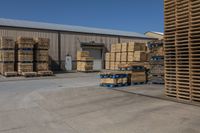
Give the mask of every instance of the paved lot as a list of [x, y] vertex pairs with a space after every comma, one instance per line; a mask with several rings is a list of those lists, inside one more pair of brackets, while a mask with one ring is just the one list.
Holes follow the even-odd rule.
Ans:
[[[20, 81], [16, 81], [16, 79], [0, 79], [0, 133], [200, 133], [200, 107], [173, 102], [161, 99], [163, 96], [162, 92], [163, 90], [163, 86], [157, 85], [148, 85], [125, 88], [122, 88], [115, 90], [98, 87], [98, 80], [96, 74], [62, 74], [51, 78], [45, 79], [45, 78], [30, 80], [21, 79]], [[141, 96], [143, 95], [149, 95], [147, 96]]]

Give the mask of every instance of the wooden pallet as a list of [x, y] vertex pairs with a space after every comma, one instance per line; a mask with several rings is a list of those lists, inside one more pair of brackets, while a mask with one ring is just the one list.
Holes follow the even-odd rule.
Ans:
[[8, 77], [15, 77], [19, 74], [16, 72], [4, 72], [3, 76]]
[[37, 74], [39, 76], [53, 76], [54, 75], [52, 71], [38, 71]]
[[113, 88], [120, 87], [126, 87], [130, 85], [131, 84], [100, 84], [101, 87]]
[[37, 73], [35, 72], [22, 72], [21, 75], [25, 77], [36, 77], [37, 75]]
[[18, 48], [33, 48], [35, 43], [34, 39], [31, 37], [18, 37], [17, 40]]

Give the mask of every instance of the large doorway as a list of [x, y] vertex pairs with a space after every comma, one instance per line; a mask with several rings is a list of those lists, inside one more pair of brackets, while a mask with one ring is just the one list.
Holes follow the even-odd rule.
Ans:
[[104, 65], [103, 62], [104, 56], [103, 56], [105, 52], [104, 47], [105, 45], [104, 44], [100, 44], [96, 43], [92, 42], [94, 43], [82, 43], [82, 44], [81, 46], [83, 51], [87, 51], [91, 54], [89, 55], [94, 58], [94, 61], [93, 70], [102, 70]]

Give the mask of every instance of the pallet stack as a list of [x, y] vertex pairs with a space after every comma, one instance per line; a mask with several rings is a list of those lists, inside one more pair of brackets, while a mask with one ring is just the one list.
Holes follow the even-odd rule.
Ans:
[[165, 84], [166, 95], [170, 97], [176, 98], [178, 100], [182, 100], [200, 102], [200, 67], [199, 69], [200, 62], [200, 58], [199, 54], [200, 50], [200, 34], [199, 36], [200, 30], [199, 25], [200, 19], [200, 9], [199, 11], [200, 1], [198, 0], [191, 0], [193, 1], [185, 0], [165, 0], [165, 45], [164, 44], [165, 50], [165, 78], [166, 86]]
[[20, 75], [29, 77], [30, 76], [36, 76], [36, 72], [33, 72], [33, 51], [34, 45], [35, 43], [33, 38], [25, 37], [18, 37], [17, 40], [17, 53], [18, 59], [17, 57], [18, 65], [17, 63], [18, 73]]
[[49, 70], [49, 53], [48, 55], [49, 51], [50, 41], [48, 38], [36, 38], [35, 41], [36, 42], [34, 50], [34, 71], [36, 71], [39, 76], [49, 76], [53, 75], [53, 72]]
[[15, 43], [13, 38], [9, 37], [1, 37], [0, 40], [0, 73], [5, 76], [7, 77], [8, 76], [17, 76], [17, 72], [15, 72]]
[[164, 84], [164, 56], [152, 56], [149, 62], [150, 64], [149, 75], [148, 77], [149, 83], [156, 84]]
[[100, 86], [112, 88], [113, 87], [121, 87], [130, 85], [130, 74], [125, 72], [103, 72], [101, 73], [100, 74]]
[[93, 69], [93, 58], [91, 57], [90, 56], [88, 51], [78, 51], [77, 54], [77, 71], [82, 72], [91, 72]]
[[127, 64], [136, 62], [146, 62], [147, 60], [147, 48], [145, 43], [129, 42], [130, 43], [126, 43], [112, 44], [111, 47], [111, 51], [110, 53], [106, 53], [105, 68], [108, 70], [118, 70], [118, 66], [122, 64]]
[[164, 84], [164, 53], [163, 42], [161, 41], [153, 41], [148, 43], [148, 47], [150, 52], [149, 53], [149, 62], [150, 66], [148, 79], [149, 81], [149, 83], [156, 84]]
[[130, 74], [131, 75], [130, 80], [132, 85], [143, 84], [145, 84], [147, 81], [147, 77], [146, 68], [142, 65], [132, 64], [129, 64], [125, 65], [120, 65], [119, 68], [120, 71], [123, 71]]
[[164, 56], [164, 48], [163, 44], [164, 46], [163, 41], [150, 41], [152, 42], [148, 42], [149, 56], [150, 59], [151, 57], [152, 56]]

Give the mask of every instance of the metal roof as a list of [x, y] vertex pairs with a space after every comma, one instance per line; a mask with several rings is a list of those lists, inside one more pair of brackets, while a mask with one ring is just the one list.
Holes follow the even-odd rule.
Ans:
[[143, 38], [152, 39], [142, 34], [133, 32], [129, 32], [117, 30], [105, 29], [96, 28], [92, 28], [80, 26], [65, 25], [59, 24], [46, 23], [40, 22], [35, 22], [22, 20], [18, 20], [8, 19], [0, 18], [0, 26], [16, 27], [23, 28], [27, 28], [40, 29], [47, 30], [64, 31], [70, 31], [74, 32], [89, 33], [99, 34], [112, 35], [123, 36], [132, 37]]
[[156, 34], [164, 36], [163, 35], [165, 34], [162, 32], [150, 31], [149, 31], [144, 34], [148, 33], [152, 33]]

